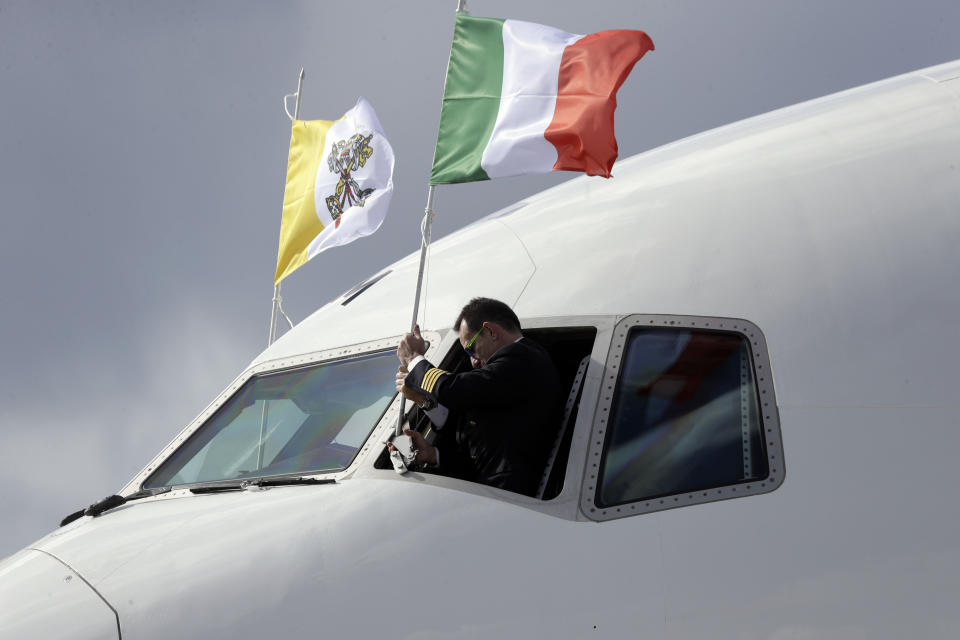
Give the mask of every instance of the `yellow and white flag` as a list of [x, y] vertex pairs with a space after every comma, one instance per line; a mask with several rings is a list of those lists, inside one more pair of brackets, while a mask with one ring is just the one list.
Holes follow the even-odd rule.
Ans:
[[362, 96], [353, 108], [337, 121], [293, 121], [292, 128], [275, 284], [322, 251], [370, 234], [377, 230], [383, 221], [393, 192], [394, 153], [371, 106]]

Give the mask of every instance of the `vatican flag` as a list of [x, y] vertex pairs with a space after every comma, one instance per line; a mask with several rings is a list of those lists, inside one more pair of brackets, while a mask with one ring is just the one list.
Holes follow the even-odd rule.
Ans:
[[275, 281], [278, 285], [285, 277], [325, 249], [345, 244], [376, 231], [383, 221], [393, 192], [394, 155], [373, 109], [364, 99], [360, 98], [355, 106], [338, 121], [293, 121]]

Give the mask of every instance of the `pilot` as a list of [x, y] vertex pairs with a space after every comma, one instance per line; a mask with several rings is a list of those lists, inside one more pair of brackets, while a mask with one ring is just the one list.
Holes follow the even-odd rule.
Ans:
[[406, 430], [418, 452], [416, 461], [439, 473], [528, 495], [535, 494], [546, 460], [549, 441], [556, 429], [560, 412], [560, 392], [558, 376], [550, 357], [542, 347], [522, 335], [518, 317], [505, 303], [487, 298], [474, 298], [462, 309], [454, 324], [461, 346], [470, 358], [473, 369], [455, 375], [435, 367], [423, 357], [425, 344], [418, 327], [403, 337], [397, 350], [402, 364], [397, 373], [397, 389], [427, 412], [438, 432], [436, 446], [430, 446], [419, 432]]

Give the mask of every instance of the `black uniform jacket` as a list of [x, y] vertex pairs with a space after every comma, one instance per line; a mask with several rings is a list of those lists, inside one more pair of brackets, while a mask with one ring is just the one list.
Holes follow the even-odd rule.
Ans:
[[560, 393], [558, 377], [550, 357], [541, 346], [525, 338], [499, 349], [481, 368], [458, 374], [450, 374], [422, 360], [408, 375], [405, 384], [448, 408], [451, 413], [435, 444], [441, 449], [439, 473], [530, 495], [535, 493], [545, 464], [549, 446], [558, 426], [560, 411]]

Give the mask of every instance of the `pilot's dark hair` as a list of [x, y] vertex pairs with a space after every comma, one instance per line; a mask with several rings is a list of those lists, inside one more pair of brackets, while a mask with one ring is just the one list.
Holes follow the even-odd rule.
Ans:
[[487, 298], [474, 298], [465, 305], [458, 316], [453, 327], [455, 331], [459, 331], [461, 323], [465, 319], [468, 331], [478, 331], [483, 322], [494, 322], [510, 332], [521, 332], [520, 320], [508, 305], [498, 300]]

